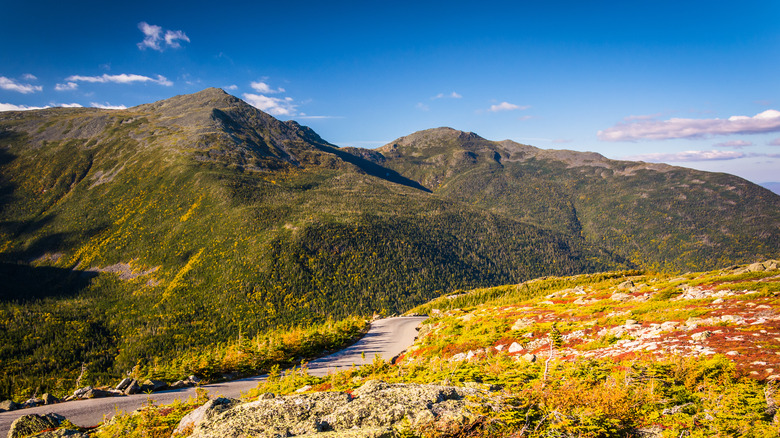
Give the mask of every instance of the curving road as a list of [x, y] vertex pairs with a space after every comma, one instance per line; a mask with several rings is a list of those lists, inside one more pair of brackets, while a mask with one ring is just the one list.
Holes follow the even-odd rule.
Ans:
[[[417, 333], [416, 328], [426, 317], [397, 317], [373, 321], [368, 333], [352, 346], [331, 355], [309, 362], [309, 374], [322, 377], [328, 373], [371, 362], [377, 354], [385, 360], [395, 357], [412, 344]], [[193, 387], [154, 393], [150, 395], [140, 394], [129, 396], [82, 400], [0, 413], [0, 437], [6, 436], [12, 422], [21, 415], [34, 414], [59, 413], [75, 424], [83, 427], [94, 426], [111, 417], [118, 411], [128, 412], [138, 409], [151, 398], [158, 404], [168, 404], [177, 399], [183, 400], [196, 395]], [[263, 375], [244, 379], [201, 386], [209, 391], [210, 396], [222, 396], [236, 398], [253, 388], [267, 376]]]

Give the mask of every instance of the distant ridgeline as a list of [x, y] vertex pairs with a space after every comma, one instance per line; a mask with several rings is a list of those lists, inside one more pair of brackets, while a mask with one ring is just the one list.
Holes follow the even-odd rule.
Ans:
[[218, 89], [206, 90], [124, 110], [65, 108], [0, 113], [0, 378], [0, 397], [36, 386], [29, 376], [55, 376], [42, 385], [70, 385], [85, 362], [89, 375], [117, 374], [136, 365], [168, 360], [200, 346], [254, 336], [274, 327], [311, 325], [331, 318], [403, 311], [452, 290], [520, 282], [537, 277], [633, 268], [675, 271], [702, 270], [780, 257], [780, 196], [738, 177], [658, 164], [609, 160], [595, 153], [539, 149], [509, 141], [491, 142], [474, 134], [443, 128], [412, 133], [376, 150], [336, 147], [294, 121], [283, 122]]

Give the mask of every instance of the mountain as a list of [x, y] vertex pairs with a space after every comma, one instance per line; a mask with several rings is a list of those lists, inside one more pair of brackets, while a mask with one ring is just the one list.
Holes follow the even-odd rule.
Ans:
[[67, 109], [0, 113], [0, 362], [0, 398], [73, 384], [85, 364], [93, 383], [141, 365], [162, 363], [241, 336], [251, 337], [275, 327], [304, 326], [315, 321], [404, 310], [444, 292], [481, 285], [521, 281], [538, 276], [626, 267], [625, 261], [583, 241], [454, 200], [435, 196], [416, 182], [366, 158], [328, 144], [309, 129], [294, 122], [282, 122], [215, 88], [125, 110]]
[[0, 113], [0, 338], [0, 397], [71, 385], [84, 369], [94, 383], [137, 367], [165, 367], [184, 355], [206, 352], [215, 345], [281, 327], [300, 326], [353, 315], [403, 311], [439, 295], [461, 289], [520, 282], [537, 277], [634, 268], [685, 270], [778, 257], [780, 196], [733, 176], [666, 166], [608, 160], [598, 154], [543, 150], [509, 141], [497, 142], [447, 128], [415, 133], [376, 150], [336, 147], [295, 121], [283, 122], [216, 88], [199, 92], [122, 110], [64, 108]]
[[712, 269], [729, 264], [773, 257], [780, 243], [780, 197], [765, 189], [733, 175], [705, 172], [662, 164], [610, 160], [596, 153], [540, 149], [506, 140], [499, 142], [485, 140], [478, 135], [439, 127], [400, 138], [378, 149], [383, 164], [431, 189], [434, 194], [473, 205], [563, 234], [583, 237], [587, 240], [646, 268], [679, 270]]

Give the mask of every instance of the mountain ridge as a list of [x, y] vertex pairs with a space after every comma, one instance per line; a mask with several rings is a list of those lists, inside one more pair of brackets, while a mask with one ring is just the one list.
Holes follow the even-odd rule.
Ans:
[[[0, 295], [0, 392], [8, 394], [75, 381], [84, 362], [96, 380], [126, 372], [138, 364], [177, 370], [176, 358], [191, 351], [209, 351], [215, 344], [273, 328], [305, 325], [350, 316], [404, 311], [431, 298], [462, 289], [523, 282], [532, 278], [637, 268], [680, 271], [779, 258], [780, 197], [736, 177], [677, 168], [657, 172], [643, 164], [607, 160], [593, 154], [550, 152], [512, 142], [493, 142], [474, 134], [443, 127], [414, 134], [377, 150], [336, 147], [296, 121], [282, 122], [221, 90], [211, 89], [125, 110], [57, 109], [0, 114], [0, 279], [5, 286]], [[35, 335], [24, 329], [35, 325]]]

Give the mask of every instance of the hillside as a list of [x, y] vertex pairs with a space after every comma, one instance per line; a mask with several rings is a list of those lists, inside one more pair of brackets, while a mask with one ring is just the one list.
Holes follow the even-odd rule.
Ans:
[[178, 357], [244, 336], [253, 337], [275, 327], [300, 326], [355, 315], [402, 311], [449, 290], [528, 279], [535, 276], [600, 270], [626, 265], [622, 260], [578, 238], [559, 235], [517, 220], [437, 196], [390, 169], [338, 149], [298, 123], [279, 121], [218, 89], [207, 90], [125, 110], [61, 109], [0, 113], [0, 194], [0, 280], [3, 286], [0, 304], [0, 381], [0, 398], [42, 390], [69, 392], [85, 363], [92, 383], [118, 375], [138, 365], [164, 368]]
[[163, 406], [148, 406], [135, 413], [120, 415], [96, 430], [84, 431], [82, 436], [144, 436], [152, 431], [167, 437], [176, 427], [178, 436], [275, 436], [284, 431], [300, 436], [421, 437], [643, 437], [647, 438], [708, 437], [768, 437], [780, 434], [780, 395], [777, 390], [780, 373], [777, 339], [780, 334], [780, 261], [770, 261], [682, 275], [623, 271], [535, 279], [521, 283], [480, 289], [438, 298], [409, 312], [429, 315], [412, 347], [394, 361], [375, 360], [370, 364], [321, 377], [309, 375], [305, 366], [283, 375], [273, 375], [240, 400], [217, 398]]
[[[68, 108], [0, 113], [0, 285], [0, 398], [46, 391], [67, 393], [85, 368], [84, 384], [103, 382], [136, 368], [148, 373], [233, 372], [224, 346], [239, 339], [260, 339], [267, 331], [322, 324], [354, 315], [404, 311], [437, 296], [475, 287], [518, 283], [534, 278], [643, 267], [685, 270], [779, 257], [780, 197], [736, 177], [657, 165], [611, 161], [594, 154], [543, 150], [510, 142], [494, 142], [446, 128], [416, 133], [377, 150], [336, 147], [295, 121], [281, 122], [217, 88], [123, 110]], [[285, 364], [301, 357], [283, 350], [274, 360]], [[202, 355], [204, 365], [183, 365], [181, 358]]]
[[733, 175], [705, 172], [662, 164], [610, 160], [596, 153], [540, 149], [506, 140], [499, 142], [485, 140], [477, 135], [447, 128], [437, 128], [402, 137], [378, 149], [383, 164], [420, 183], [442, 197], [457, 200], [565, 234], [584, 237], [587, 241], [614, 252], [640, 266], [654, 269], [691, 270], [721, 267], [733, 262], [745, 263], [774, 256], [780, 243], [780, 197], [765, 189]]

